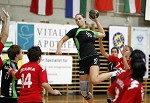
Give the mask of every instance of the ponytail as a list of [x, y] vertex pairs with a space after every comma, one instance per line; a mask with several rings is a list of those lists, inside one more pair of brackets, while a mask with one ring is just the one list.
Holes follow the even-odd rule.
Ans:
[[133, 73], [132, 74], [132, 78], [139, 81], [140, 83], [143, 82], [143, 76], [145, 75], [146, 69], [145, 54], [140, 50], [134, 50], [131, 54], [130, 58], [131, 60], [130, 59], [131, 69]]

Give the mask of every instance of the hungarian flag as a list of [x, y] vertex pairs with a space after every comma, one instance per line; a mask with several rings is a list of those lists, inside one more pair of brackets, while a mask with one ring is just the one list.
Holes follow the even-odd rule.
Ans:
[[95, 9], [101, 11], [113, 11], [113, 0], [95, 0]]
[[141, 1], [139, 0], [124, 0], [124, 12], [127, 13], [140, 13], [141, 7]]
[[30, 12], [41, 15], [52, 15], [53, 13], [53, 0], [32, 0], [31, 7], [30, 8]]
[[81, 15], [82, 13], [85, 18], [86, 16], [86, 8], [87, 0], [66, 0], [66, 10], [65, 14], [66, 18], [74, 18], [76, 14], [80, 13]]

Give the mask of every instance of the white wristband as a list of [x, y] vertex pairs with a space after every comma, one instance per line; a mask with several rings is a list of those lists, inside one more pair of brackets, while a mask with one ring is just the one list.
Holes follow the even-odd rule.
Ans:
[[117, 75], [117, 71], [110, 72], [112, 73], [112, 76], [110, 77], [113, 77]]

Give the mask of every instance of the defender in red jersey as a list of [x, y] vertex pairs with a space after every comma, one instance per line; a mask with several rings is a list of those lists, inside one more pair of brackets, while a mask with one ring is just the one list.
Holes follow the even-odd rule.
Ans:
[[115, 64], [117, 69], [126, 70], [130, 69], [130, 58], [129, 60], [130, 54], [131, 54], [133, 50], [131, 46], [128, 45], [124, 46], [123, 50], [121, 51], [122, 55], [122, 58], [117, 57], [112, 55], [109, 55], [109, 54], [105, 52], [105, 50], [103, 46], [102, 39], [99, 39], [99, 44], [100, 50], [103, 56], [104, 56], [111, 62]]
[[13, 75], [15, 79], [21, 79], [22, 83], [22, 87], [19, 94], [20, 94], [18, 99], [18, 103], [33, 103], [31, 102], [38, 103], [42, 103], [42, 97], [41, 95], [42, 91], [42, 87], [43, 87], [49, 92], [56, 95], [58, 94], [61, 95], [61, 93], [57, 90], [53, 90], [53, 89], [48, 83], [46, 69], [42, 66], [39, 64], [41, 60], [41, 55], [42, 53], [40, 47], [36, 46], [32, 46], [28, 51], [27, 55], [29, 59], [29, 62], [21, 66], [21, 68], [16, 72], [11, 69], [10, 71], [9, 69], [9, 73]]
[[134, 50], [131, 55], [130, 57], [131, 59], [130, 63], [131, 65], [130, 70], [127, 70], [127, 71], [120, 74], [113, 83], [108, 89], [108, 94], [112, 99], [112, 103], [141, 103], [143, 100], [144, 90], [142, 86], [143, 78], [144, 74], [145, 76], [146, 68], [145, 55], [142, 51], [138, 50]]

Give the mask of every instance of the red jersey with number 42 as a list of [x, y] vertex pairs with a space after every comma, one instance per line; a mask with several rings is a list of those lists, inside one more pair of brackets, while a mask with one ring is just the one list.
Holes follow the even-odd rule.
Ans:
[[[125, 70], [123, 62], [123, 58], [119, 58], [115, 56], [111, 55], [109, 55], [108, 60], [113, 63], [115, 64], [117, 69], [121, 68], [121, 69]], [[130, 64], [130, 60], [127, 60], [128, 64], [129, 66]]]
[[108, 89], [108, 92], [116, 97], [113, 99], [113, 103], [141, 103], [143, 99], [144, 91], [142, 85], [143, 84], [140, 84], [137, 80], [133, 80], [131, 77], [132, 72], [130, 71], [132, 70], [127, 70], [129, 71], [124, 72], [118, 76], [117, 77], [116, 79], [113, 83]]
[[29, 62], [25, 64], [21, 66], [21, 67], [17, 72], [15, 75], [17, 79], [20, 79], [21, 78], [22, 83], [22, 87], [20, 91], [20, 95], [18, 99], [18, 101], [19, 103], [30, 102], [42, 102], [41, 91], [42, 93], [42, 83], [44, 82], [48, 82], [47, 77], [46, 69], [41, 66], [41, 65], [36, 62]]

